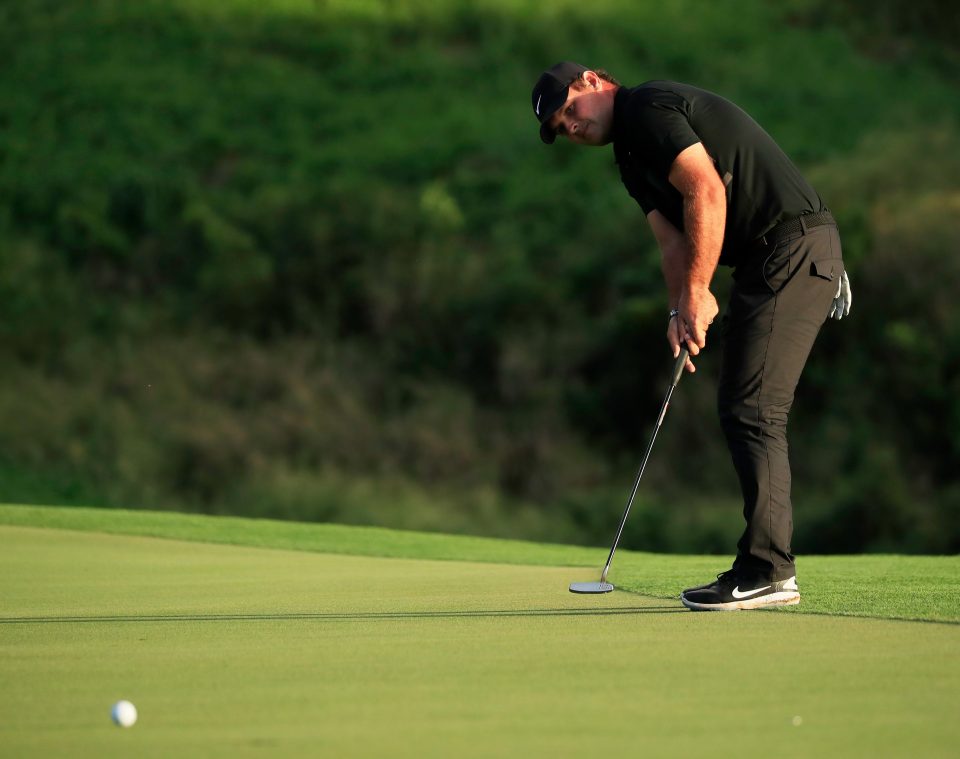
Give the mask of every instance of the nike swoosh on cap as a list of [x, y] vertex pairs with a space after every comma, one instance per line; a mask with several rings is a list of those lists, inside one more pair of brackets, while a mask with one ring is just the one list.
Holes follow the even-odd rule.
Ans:
[[740, 592], [738, 586], [733, 589], [732, 594], [734, 598], [740, 599], [750, 597], [770, 588], [772, 586], [765, 586], [757, 589], [746, 591]]
[[538, 98], [538, 100], [535, 108], [535, 112], [538, 117], [540, 113], [540, 103], [542, 99], [542, 93]]

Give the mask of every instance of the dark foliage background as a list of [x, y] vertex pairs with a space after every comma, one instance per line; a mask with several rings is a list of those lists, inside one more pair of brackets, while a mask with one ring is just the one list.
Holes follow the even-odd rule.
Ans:
[[[665, 306], [657, 252], [641, 214], [619, 184], [609, 151], [541, 147], [527, 105], [530, 85], [544, 67], [562, 57], [609, 69], [626, 83], [672, 77], [720, 91], [751, 111], [806, 171], [838, 217], [856, 298], [850, 319], [826, 327], [800, 388], [792, 423], [798, 551], [956, 552], [960, 546], [960, 309], [960, 211], [956, 13], [947, 2], [626, 2], [411, 0], [144, 0], [139, 3], [28, 0], [0, 5], [0, 499], [11, 502], [58, 502], [198, 510], [607, 544], [658, 408], [670, 362], [663, 339]], [[737, 490], [713, 414], [715, 346], [680, 387], [625, 536], [625, 545], [659, 550], [729, 552], [739, 531]]]

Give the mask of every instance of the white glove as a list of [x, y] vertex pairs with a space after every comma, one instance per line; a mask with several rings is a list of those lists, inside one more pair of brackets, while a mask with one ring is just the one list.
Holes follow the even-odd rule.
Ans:
[[833, 318], [839, 321], [844, 316], [849, 314], [852, 302], [852, 292], [848, 275], [845, 270], [839, 279], [837, 291], [834, 299], [831, 308], [828, 318]]

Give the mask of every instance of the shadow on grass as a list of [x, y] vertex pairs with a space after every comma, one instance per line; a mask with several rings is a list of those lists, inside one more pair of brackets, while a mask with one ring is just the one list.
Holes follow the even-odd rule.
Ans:
[[317, 612], [261, 614], [190, 614], [156, 615], [74, 616], [51, 616], [0, 618], [0, 625], [23, 624], [82, 623], [190, 622], [314, 620], [318, 621], [381, 620], [467, 618], [546, 617], [606, 616], [640, 614], [686, 612], [684, 608], [677, 606], [657, 606], [653, 607], [618, 607], [595, 609], [547, 609], [384, 612], [340, 612], [325, 613]]

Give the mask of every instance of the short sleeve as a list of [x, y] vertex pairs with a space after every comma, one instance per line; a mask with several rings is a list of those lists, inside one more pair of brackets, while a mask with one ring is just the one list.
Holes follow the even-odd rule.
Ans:
[[689, 103], [677, 93], [664, 90], [654, 90], [646, 93], [644, 97], [631, 99], [629, 123], [633, 132], [632, 141], [642, 152], [647, 162], [667, 173], [677, 156], [685, 149], [701, 141], [699, 136], [692, 127], [689, 120]]

